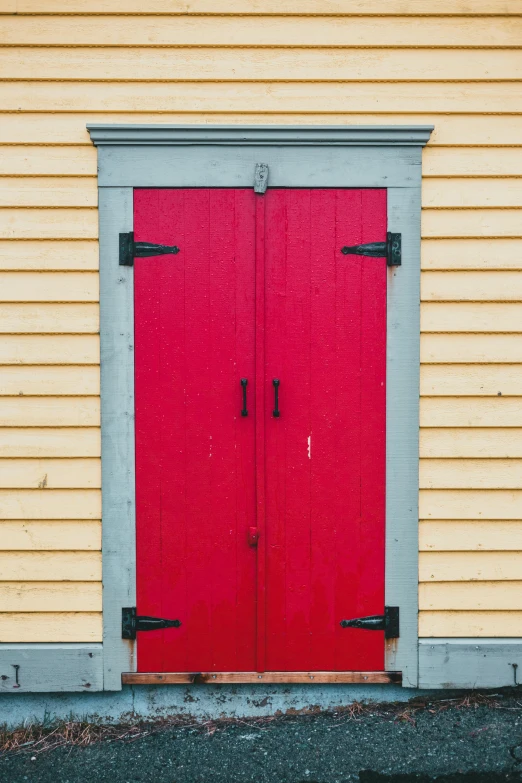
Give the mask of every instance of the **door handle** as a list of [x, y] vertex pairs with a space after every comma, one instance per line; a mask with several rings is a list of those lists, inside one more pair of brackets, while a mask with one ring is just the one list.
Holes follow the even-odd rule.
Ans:
[[243, 393], [243, 407], [241, 411], [241, 416], [245, 417], [248, 416], [247, 403], [247, 387], [248, 381], [246, 378], [242, 378], [240, 381]]
[[280, 381], [277, 379], [273, 379], [274, 393], [274, 404], [273, 417], [280, 417], [279, 402], [279, 389]]

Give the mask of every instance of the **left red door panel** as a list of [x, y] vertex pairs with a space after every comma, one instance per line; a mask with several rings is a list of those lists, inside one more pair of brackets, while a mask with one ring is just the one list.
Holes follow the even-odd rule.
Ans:
[[[255, 359], [255, 196], [252, 190], [188, 189], [134, 191], [134, 240], [179, 246], [179, 255], [135, 258], [135, 374], [137, 566], [137, 614], [182, 620], [182, 627], [138, 635], [138, 671], [253, 671], [256, 667], [256, 549], [249, 545], [250, 528], [255, 524], [255, 408], [254, 385]], [[247, 379], [247, 416], [242, 416], [242, 378]]]

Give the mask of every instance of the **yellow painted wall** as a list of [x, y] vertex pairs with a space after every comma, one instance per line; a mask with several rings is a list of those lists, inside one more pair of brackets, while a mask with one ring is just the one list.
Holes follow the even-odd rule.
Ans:
[[422, 636], [522, 636], [522, 0], [111, 0], [0, 0], [0, 429], [0, 641], [84, 641], [101, 639], [100, 474], [96, 152], [85, 129], [86, 122], [154, 123], [435, 124], [435, 131], [423, 155], [420, 537], [420, 632]]

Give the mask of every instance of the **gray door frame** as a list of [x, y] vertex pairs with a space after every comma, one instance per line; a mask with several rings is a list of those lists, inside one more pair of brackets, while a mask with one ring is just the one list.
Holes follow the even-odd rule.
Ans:
[[100, 321], [101, 343], [103, 628], [104, 690], [121, 690], [121, 672], [136, 671], [135, 643], [121, 640], [121, 608], [136, 604], [135, 522], [133, 268], [118, 265], [119, 232], [133, 231], [133, 189], [137, 187], [253, 187], [255, 165], [261, 162], [269, 165], [269, 187], [388, 188], [388, 230], [402, 233], [402, 266], [388, 268], [387, 315], [386, 552], [385, 604], [400, 607], [400, 638], [386, 642], [386, 670], [402, 672], [404, 687], [415, 687], [418, 683], [418, 513], [419, 410], [421, 153], [433, 126], [305, 126], [250, 126], [88, 125], [92, 141], [98, 147], [100, 246]]

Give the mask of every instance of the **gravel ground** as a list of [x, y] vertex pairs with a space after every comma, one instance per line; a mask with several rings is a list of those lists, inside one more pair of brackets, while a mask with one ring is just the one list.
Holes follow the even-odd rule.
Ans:
[[0, 759], [0, 782], [5, 783], [134, 783], [138, 781], [162, 783], [346, 783], [353, 781], [364, 783], [421, 783], [435, 779], [440, 783], [499, 783], [503, 781], [522, 781], [522, 695], [511, 695], [463, 702], [433, 702], [423, 706], [365, 707], [355, 716], [347, 712], [253, 720], [204, 723], [178, 727], [161, 725], [155, 730], [130, 742], [121, 739], [105, 740], [83, 747], [65, 746], [35, 755], [29, 751], [5, 754]]

